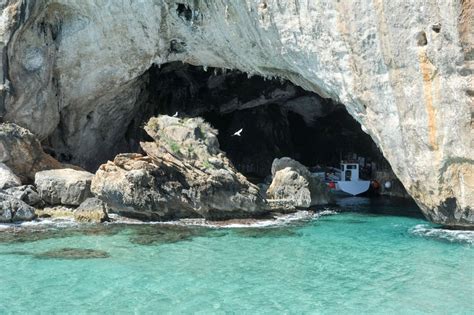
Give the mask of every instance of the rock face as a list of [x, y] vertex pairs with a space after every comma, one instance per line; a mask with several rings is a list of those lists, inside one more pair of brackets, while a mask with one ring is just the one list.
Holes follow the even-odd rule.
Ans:
[[472, 1], [434, 1], [411, 5], [401, 5], [397, 1], [328, 2], [268, 0], [264, 1], [184, 1], [164, 0], [143, 2], [129, 1], [110, 1], [100, 6], [94, 1], [46, 0], [30, 1], [8, 0], [2, 2], [0, 45], [6, 60], [1, 68], [2, 78], [0, 111], [5, 119], [27, 127], [42, 139], [48, 138], [53, 145], [80, 159], [99, 156], [102, 149], [113, 148], [120, 143], [139, 106], [147, 79], [140, 75], [153, 64], [161, 64], [171, 61], [182, 61], [197, 65], [239, 69], [250, 74], [282, 77], [308, 90], [343, 103], [379, 146], [399, 179], [430, 221], [451, 226], [473, 226], [474, 182], [474, 151], [472, 120], [472, 78], [473, 62], [472, 23], [474, 11]]
[[85, 199], [92, 197], [90, 189], [93, 174], [83, 171], [79, 171], [71, 169], [59, 169], [55, 170], [51, 170], [38, 172], [35, 176], [35, 184], [42, 200], [51, 205], [62, 205], [79, 206]]
[[16, 175], [20, 177], [23, 182], [29, 182], [33, 181], [36, 172], [49, 169], [62, 168], [61, 163], [60, 163], [49, 155], [44, 152], [39, 141], [37, 139], [31, 132], [26, 129], [11, 123], [0, 124], [0, 163], [4, 163]]
[[286, 157], [279, 159], [275, 159], [272, 165], [272, 173], [273, 179], [271, 184], [267, 191], [267, 198], [272, 199], [289, 201], [293, 206], [305, 208], [316, 205], [328, 204], [330, 200], [327, 187], [316, 178], [312, 177], [309, 171], [303, 165], [296, 161]]
[[213, 129], [200, 118], [182, 119], [166, 116], [160, 116], [150, 120], [144, 129], [153, 138], [154, 142], [142, 142], [141, 146], [148, 156], [137, 154], [120, 154], [113, 161], [101, 166], [93, 179], [92, 192], [123, 215], [149, 220], [165, 220], [194, 217], [202, 217], [212, 219], [221, 219], [256, 216], [264, 211], [264, 203], [256, 186], [247, 181], [243, 175], [237, 172], [230, 162], [220, 150], [217, 138], [217, 131]]
[[20, 186], [14, 187], [4, 190], [5, 193], [10, 195], [15, 198], [22, 201], [31, 206], [36, 207], [41, 207], [45, 204], [44, 203], [41, 198], [37, 192], [35, 187], [31, 185], [22, 185], [24, 186]]
[[101, 200], [96, 198], [88, 198], [75, 210], [73, 215], [75, 220], [81, 222], [87, 222], [100, 223], [109, 220], [107, 212], [105, 203]]
[[24, 202], [13, 197], [7, 194], [0, 193], [0, 223], [7, 223], [19, 221], [27, 221], [32, 220], [36, 217], [34, 208], [28, 205]]
[[0, 190], [5, 189], [12, 187], [19, 186], [21, 185], [21, 180], [5, 165], [6, 164], [0, 163]]

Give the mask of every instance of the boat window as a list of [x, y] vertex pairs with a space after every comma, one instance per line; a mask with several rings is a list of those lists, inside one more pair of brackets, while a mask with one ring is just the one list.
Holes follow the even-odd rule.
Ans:
[[345, 181], [350, 181], [351, 179], [352, 172], [348, 170], [346, 171], [345, 172]]
[[356, 165], [347, 165], [347, 169], [356, 169]]

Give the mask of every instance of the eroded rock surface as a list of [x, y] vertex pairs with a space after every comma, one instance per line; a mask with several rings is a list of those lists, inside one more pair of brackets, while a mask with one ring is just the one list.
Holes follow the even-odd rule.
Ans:
[[10, 195], [6, 194], [0, 192], [0, 223], [9, 223], [19, 221], [28, 221], [32, 220], [36, 217], [35, 213], [35, 209], [24, 202]]
[[17, 176], [25, 183], [33, 182], [36, 172], [51, 169], [62, 168], [62, 164], [44, 152], [38, 139], [28, 130], [17, 125], [9, 123], [4, 123], [0, 125], [0, 162], [6, 165]]
[[14, 187], [4, 190], [4, 193], [8, 194], [14, 197], [15, 198], [20, 200], [31, 206], [36, 207], [40, 207], [44, 205], [44, 203], [33, 185], [22, 185], [24, 186], [20, 186]]
[[6, 189], [12, 187], [19, 186], [21, 185], [21, 181], [5, 164], [1, 163], [0, 163], [0, 190], [2, 189]]
[[312, 177], [310, 173], [304, 165], [290, 158], [285, 157], [280, 159], [275, 159], [272, 165], [272, 182], [267, 191], [267, 199], [286, 200], [296, 207], [305, 208], [316, 205], [321, 205], [329, 203], [330, 199], [328, 190], [325, 184], [321, 182], [318, 178]]
[[26, 126], [42, 139], [49, 138], [52, 144], [61, 149], [64, 156], [72, 155], [85, 161], [100, 154], [103, 148], [113, 148], [122, 143], [128, 125], [139, 107], [146, 80], [140, 75], [152, 65], [178, 60], [197, 65], [239, 69], [250, 74], [282, 77], [308, 90], [343, 103], [379, 146], [400, 180], [428, 218], [434, 222], [452, 226], [473, 226], [474, 182], [474, 151], [472, 120], [472, 85], [473, 55], [472, 24], [474, 9], [472, 1], [433, 1], [406, 5], [396, 1], [331, 1], [327, 2], [270, 0], [266, 1], [184, 1], [164, 0], [143, 2], [131, 1], [110, 1], [102, 3], [93, 1], [53, 0], [24, 1], [8, 0], [2, 2], [0, 45], [7, 61], [2, 65], [1, 108], [5, 119]]
[[82, 202], [81, 204], [74, 212], [74, 218], [76, 221], [83, 222], [102, 223], [100, 222], [108, 221], [108, 214], [106, 208], [106, 204], [101, 200], [97, 198], [89, 198]]
[[120, 154], [114, 160], [101, 166], [94, 177], [92, 185], [92, 192], [106, 202], [116, 211], [123, 215], [148, 220], [166, 220], [182, 218], [202, 217], [210, 219], [221, 219], [256, 216], [265, 211], [264, 199], [259, 195], [258, 187], [252, 184], [233, 167], [231, 163], [220, 150], [216, 131], [200, 118], [189, 118], [183, 119], [166, 116], [160, 116], [150, 120], [144, 129], [155, 141], [140, 143], [147, 156], [136, 154]]

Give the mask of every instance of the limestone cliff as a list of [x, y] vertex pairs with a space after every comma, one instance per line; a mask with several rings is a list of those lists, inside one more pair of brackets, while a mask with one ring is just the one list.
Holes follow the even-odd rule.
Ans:
[[357, 1], [249, 0], [236, 1], [212, 0], [79, 1], [75, 0], [3, 0], [0, 21], [0, 48], [3, 54], [0, 112], [4, 120], [12, 121], [27, 127], [54, 147], [63, 147], [80, 160], [100, 156], [100, 152], [117, 146], [146, 92], [142, 75], [152, 64], [181, 61], [197, 65], [239, 69], [250, 74], [281, 77], [309, 90], [343, 103], [382, 150], [396, 174], [430, 220], [450, 226], [474, 226], [474, 144], [472, 114], [473, 17], [474, 7], [471, 1], [403, 1], [361, 0]]

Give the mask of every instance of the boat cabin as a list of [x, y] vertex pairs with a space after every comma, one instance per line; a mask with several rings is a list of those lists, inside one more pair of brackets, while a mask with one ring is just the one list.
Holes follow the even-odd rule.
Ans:
[[341, 163], [341, 181], [359, 181], [359, 164], [357, 163]]

